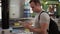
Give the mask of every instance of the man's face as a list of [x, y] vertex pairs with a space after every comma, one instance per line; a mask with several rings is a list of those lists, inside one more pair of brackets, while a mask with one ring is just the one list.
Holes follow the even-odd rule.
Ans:
[[40, 8], [40, 6], [35, 4], [34, 2], [31, 2], [30, 5], [33, 11], [35, 12], [39, 12]]

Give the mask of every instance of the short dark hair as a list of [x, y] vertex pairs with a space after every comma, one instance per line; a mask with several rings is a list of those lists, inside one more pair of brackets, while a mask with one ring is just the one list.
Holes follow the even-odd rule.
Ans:
[[30, 0], [30, 2], [28, 3], [34, 2], [36, 5], [38, 2], [41, 6], [40, 0]]

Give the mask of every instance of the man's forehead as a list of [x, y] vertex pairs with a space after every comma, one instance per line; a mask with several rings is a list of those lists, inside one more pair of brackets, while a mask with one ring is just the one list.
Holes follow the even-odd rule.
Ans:
[[31, 2], [30, 5], [35, 5], [35, 3], [33, 2]]
[[32, 1], [30, 4], [31, 7], [34, 7], [35, 5], [34, 1], [33, 3]]

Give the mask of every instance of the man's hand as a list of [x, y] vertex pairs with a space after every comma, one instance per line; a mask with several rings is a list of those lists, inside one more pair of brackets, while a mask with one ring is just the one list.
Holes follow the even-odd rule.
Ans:
[[31, 24], [29, 23], [24, 23], [23, 25], [24, 27], [29, 29], [31, 26]]

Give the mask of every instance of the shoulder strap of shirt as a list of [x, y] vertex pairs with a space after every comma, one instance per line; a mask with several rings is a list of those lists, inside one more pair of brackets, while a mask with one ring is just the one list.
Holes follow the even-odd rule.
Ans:
[[44, 12], [46, 11], [43, 11], [39, 14], [38, 19], [39, 21], [40, 19], [40, 15]]

